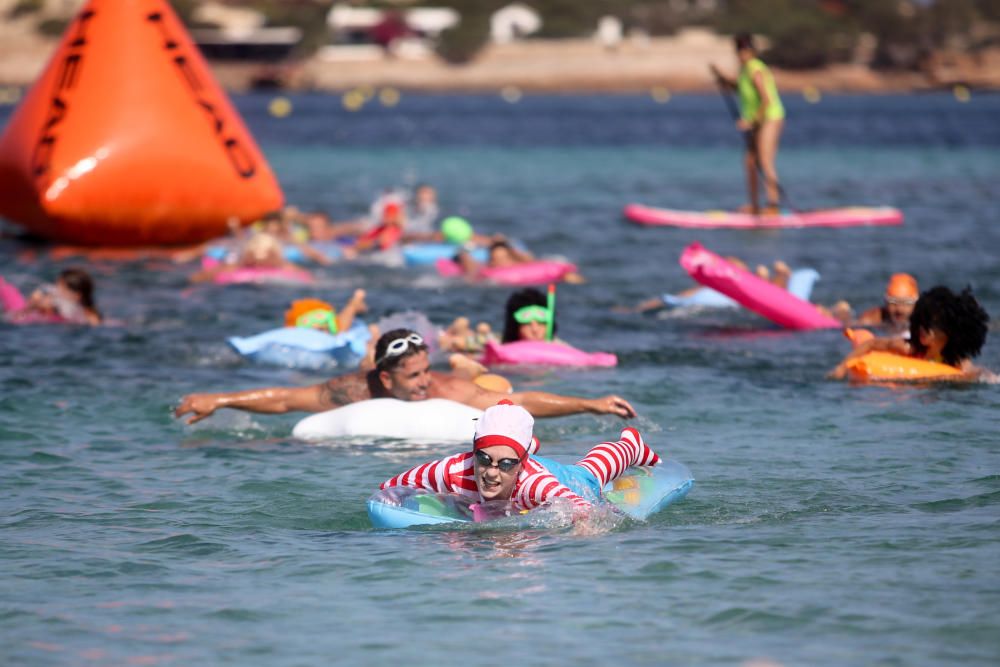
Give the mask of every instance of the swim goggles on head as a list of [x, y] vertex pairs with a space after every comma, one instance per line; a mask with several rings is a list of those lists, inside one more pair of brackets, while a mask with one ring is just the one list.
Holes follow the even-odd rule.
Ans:
[[538, 305], [531, 305], [522, 307], [513, 313], [513, 317], [518, 324], [527, 324], [533, 322], [548, 323], [550, 318], [550, 312], [548, 308]]
[[885, 302], [890, 305], [913, 305], [916, 303], [916, 299], [912, 298], [897, 297], [885, 296]]
[[425, 347], [424, 339], [417, 333], [412, 333], [404, 337], [396, 339], [388, 344], [385, 351], [381, 357], [375, 361], [375, 365], [379, 366], [389, 358], [400, 356], [408, 350], [411, 344], [415, 347]]
[[335, 313], [327, 309], [314, 309], [299, 316], [295, 321], [295, 325], [298, 327], [320, 329], [326, 329], [332, 334], [337, 334], [337, 325]]
[[519, 458], [503, 458], [495, 461], [487, 454], [483, 450], [478, 450], [474, 452], [477, 465], [486, 468], [496, 466], [500, 472], [506, 473], [511, 471], [523, 461]]

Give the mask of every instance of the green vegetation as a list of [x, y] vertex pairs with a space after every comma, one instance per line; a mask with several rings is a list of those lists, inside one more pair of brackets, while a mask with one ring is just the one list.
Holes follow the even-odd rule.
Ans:
[[[968, 50], [1000, 39], [1000, 27], [989, 22], [1000, 22], [1000, 0], [719, 0], [719, 8], [710, 12], [691, 4], [644, 0], [523, 0], [542, 15], [543, 27], [534, 37], [547, 38], [578, 37], [592, 35], [601, 16], [617, 16], [627, 29], [640, 29], [653, 36], [670, 34], [687, 25], [708, 25], [725, 34], [749, 32], [766, 37], [770, 45], [764, 54], [770, 63], [790, 68], [810, 68], [855, 60], [860, 43], [874, 41], [873, 66], [888, 68], [915, 68], [931, 50], [944, 47]], [[509, 2], [494, 0], [447, 0], [436, 4], [453, 7], [462, 14], [462, 24], [444, 34], [440, 47], [441, 55], [454, 62], [470, 60], [488, 39], [489, 15]]]
[[[543, 39], [592, 36], [601, 16], [619, 17], [626, 29], [639, 29], [650, 35], [669, 35], [688, 25], [706, 25], [726, 34], [749, 32], [768, 38], [764, 57], [773, 64], [790, 68], [809, 68], [858, 60], [883, 68], [916, 69], [931, 51], [942, 48], [970, 51], [1000, 42], [1000, 0], [719, 0], [716, 10], [701, 9], [699, 3], [656, 0], [518, 0], [540, 12], [543, 27], [534, 37]], [[514, 0], [436, 0], [412, 3], [455, 8], [461, 15], [461, 23], [441, 35], [437, 51], [451, 63], [469, 62], [488, 41], [491, 14]], [[325, 18], [331, 3], [312, 0], [247, 0], [228, 2], [261, 11], [269, 26], [296, 26], [304, 32], [298, 55], [308, 55], [329, 39]], [[44, 14], [43, 0], [19, 0], [8, 13], [9, 17]], [[170, 0], [173, 7], [189, 27], [195, 25], [192, 16], [203, 0]], [[58, 34], [67, 21], [41, 16], [38, 24], [40, 33]], [[387, 0], [371, 0], [369, 6], [399, 9], [399, 3]]]

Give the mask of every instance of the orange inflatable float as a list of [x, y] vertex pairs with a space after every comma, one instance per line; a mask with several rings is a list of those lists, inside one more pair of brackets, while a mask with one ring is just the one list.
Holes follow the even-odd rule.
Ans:
[[283, 205], [283, 194], [267, 162], [176, 15], [165, 0], [89, 0], [70, 24], [50, 62], [12, 117], [0, 140], [0, 214], [42, 237], [75, 244], [125, 246], [191, 244], [225, 234], [230, 216], [247, 223]]
[[903, 355], [886, 352], [870, 352], [846, 362], [849, 379], [857, 381], [914, 381], [947, 379], [963, 374], [958, 368], [939, 363], [918, 359]]

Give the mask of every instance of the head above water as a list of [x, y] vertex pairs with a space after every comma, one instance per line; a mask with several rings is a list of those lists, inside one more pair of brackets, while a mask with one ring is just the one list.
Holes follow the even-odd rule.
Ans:
[[[523, 320], [530, 312], [521, 310], [529, 306], [539, 306], [547, 311], [548, 303], [547, 296], [537, 289], [531, 288], [526, 288], [513, 293], [509, 298], [505, 307], [505, 312], [503, 338], [504, 343], [512, 342], [520, 340], [544, 340], [546, 332], [546, 321], [540, 321], [540, 316], [530, 318], [531, 321], [523, 323], [518, 321], [515, 315], [521, 311]], [[557, 333], [557, 323], [553, 322], [553, 336]]]
[[431, 380], [427, 345], [420, 335], [410, 329], [396, 329], [383, 334], [375, 345], [375, 368], [372, 372], [378, 383], [372, 390], [373, 397], [387, 395], [401, 400], [410, 401], [423, 400], [427, 398]]
[[381, 212], [382, 220], [382, 224], [402, 225], [404, 221], [404, 210], [402, 204], [397, 201], [387, 201], [384, 205]]
[[505, 399], [498, 404], [487, 409], [477, 422], [473, 445], [476, 484], [481, 497], [485, 500], [510, 499], [524, 461], [534, 449], [533, 430], [534, 419], [525, 409]]
[[389, 371], [399, 365], [406, 359], [422, 352], [426, 353], [429, 349], [422, 337], [413, 330], [400, 328], [389, 331], [380, 336], [375, 346], [374, 357], [376, 368], [380, 371]]
[[63, 270], [59, 275], [58, 281], [69, 291], [75, 294], [82, 306], [89, 309], [96, 309], [96, 306], [93, 293], [94, 291], [93, 281], [89, 273], [80, 268], [71, 268]]
[[946, 364], [957, 366], [966, 360], [978, 356], [986, 340], [989, 318], [968, 287], [957, 295], [945, 286], [936, 286], [921, 294], [914, 307], [910, 319], [910, 345], [919, 354], [926, 354], [929, 349], [931, 335], [944, 342], [940, 351], [941, 359]]
[[285, 314], [285, 327], [294, 327], [311, 328], [330, 331], [328, 332], [337, 334], [336, 315], [334, 306], [322, 300], [310, 298], [295, 300]]
[[919, 295], [919, 291], [916, 279], [905, 273], [898, 273], [892, 275], [886, 287], [885, 296], [885, 311], [888, 316], [888, 324], [896, 328], [904, 329], [908, 327], [909, 319]]
[[904, 273], [896, 273], [891, 276], [887, 284], [885, 294], [886, 299], [910, 299], [915, 303], [920, 295], [916, 279], [911, 275]]

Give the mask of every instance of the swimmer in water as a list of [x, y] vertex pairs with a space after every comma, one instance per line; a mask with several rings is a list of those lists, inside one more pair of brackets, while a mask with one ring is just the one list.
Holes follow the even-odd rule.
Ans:
[[530, 456], [539, 448], [533, 433], [534, 418], [522, 407], [503, 399], [496, 405], [487, 408], [477, 421], [472, 450], [420, 465], [381, 483], [380, 489], [403, 486], [441, 493], [455, 493], [480, 502], [500, 501], [511, 511], [526, 511], [559, 499], [572, 503], [575, 519], [584, 516], [593, 504], [585, 497], [600, 498], [603, 487], [634, 465], [652, 466], [659, 463], [660, 457], [646, 444], [638, 431], [631, 427], [623, 430], [618, 441], [598, 444], [573, 466], [559, 466], [570, 469], [564, 480], [559, 478], [560, 470], [550, 470]]
[[285, 259], [284, 249], [280, 240], [268, 232], [254, 232], [243, 246], [234, 263], [221, 263], [210, 268], [200, 270], [191, 276], [191, 282], [208, 282], [214, 279], [218, 274], [240, 268], [293, 270], [297, 273], [304, 273], [304, 269]]
[[916, 279], [905, 273], [898, 273], [892, 275], [886, 287], [883, 305], [872, 308], [864, 312], [853, 322], [851, 326], [874, 326], [883, 327], [890, 335], [908, 337], [910, 326], [910, 318], [919, 297], [919, 291]]
[[[36, 289], [21, 307], [4, 313], [4, 319], [11, 322], [36, 321], [40, 319], [48, 319], [53, 322], [58, 322], [96, 326], [102, 323], [103, 317], [96, 305], [93, 280], [88, 272], [77, 268], [62, 270], [54, 284], [45, 284]], [[0, 282], [9, 290], [16, 290], [0, 278]]]
[[636, 412], [626, 400], [616, 395], [593, 398], [566, 396], [543, 392], [517, 392], [508, 395], [484, 389], [470, 380], [446, 373], [431, 371], [427, 346], [419, 334], [407, 329], [397, 329], [383, 334], [375, 345], [375, 367], [369, 371], [361, 370], [334, 378], [320, 384], [299, 388], [278, 387], [223, 393], [197, 393], [184, 396], [175, 410], [176, 418], [189, 414], [188, 424], [197, 422], [211, 415], [218, 409], [227, 408], [262, 413], [285, 413], [295, 411], [318, 412], [373, 398], [395, 398], [406, 401], [419, 401], [431, 398], [444, 398], [484, 410], [505, 397], [537, 417], [552, 417], [582, 413], [611, 414], [626, 418], [636, 417]]
[[[502, 235], [495, 235], [491, 240], [488, 249], [488, 258], [485, 264], [478, 262], [463, 247], [455, 256], [455, 262], [459, 264], [465, 276], [469, 278], [476, 278], [484, 268], [505, 268], [536, 261], [534, 255], [527, 251], [516, 247]], [[586, 281], [581, 274], [574, 271], [563, 276], [562, 281], [573, 284], [581, 284]]]
[[559, 327], [554, 318], [556, 314], [549, 312], [547, 296], [535, 288], [526, 288], [512, 293], [505, 304], [504, 327], [502, 337], [502, 343], [508, 343], [518, 341], [544, 341], [548, 339], [548, 321], [552, 318], [552, 342], [567, 344], [554, 336]]
[[[662, 310], [670, 305], [668, 297], [686, 298], [692, 296], [704, 289], [710, 289], [700, 285], [698, 285], [673, 295], [666, 295], [645, 300], [633, 307], [623, 306], [616, 306], [611, 309], [615, 312], [624, 313], [644, 313]], [[776, 260], [772, 265], [772, 270], [764, 265], [757, 265], [754, 272], [756, 276], [786, 290], [792, 273], [789, 266], [782, 260]], [[745, 262], [735, 256], [728, 256], [723, 259], [742, 270], [750, 271]]]
[[828, 376], [833, 379], [843, 379], [847, 374], [847, 361], [874, 351], [886, 351], [944, 364], [957, 368], [963, 373], [955, 379], [964, 380], [994, 379], [996, 374], [972, 365], [972, 359], [979, 355], [987, 337], [989, 318], [968, 287], [957, 295], [944, 286], [937, 286], [920, 295], [909, 318], [910, 336], [908, 341], [899, 337], [887, 338], [872, 338], [859, 344]]
[[285, 314], [285, 327], [295, 327], [312, 328], [332, 334], [348, 331], [353, 324], [356, 316], [367, 311], [366, 292], [362, 289], [356, 289], [351, 298], [338, 312], [329, 303], [316, 299], [302, 299], [294, 301]]

